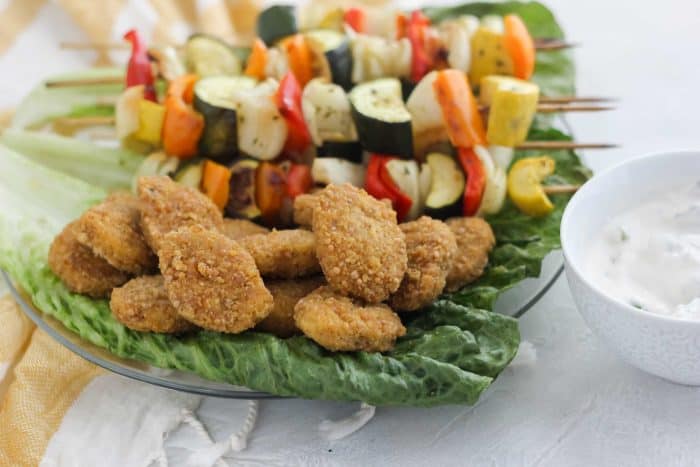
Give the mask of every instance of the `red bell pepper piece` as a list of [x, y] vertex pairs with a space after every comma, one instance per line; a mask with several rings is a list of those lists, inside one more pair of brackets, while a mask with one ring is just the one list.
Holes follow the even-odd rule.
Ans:
[[344, 16], [344, 22], [350, 26], [353, 30], [359, 33], [364, 33], [366, 30], [366, 15], [363, 9], [353, 7], [345, 11]]
[[403, 221], [406, 217], [410, 209], [413, 202], [409, 196], [400, 191], [388, 172], [386, 165], [389, 161], [397, 157], [372, 154], [368, 164], [365, 181], [365, 189], [369, 194], [378, 199], [389, 199], [392, 203], [392, 205], [397, 214], [397, 218], [399, 222]]
[[155, 80], [153, 74], [151, 63], [148, 57], [147, 49], [137, 30], [131, 29], [122, 37], [131, 43], [131, 56], [128, 63], [126, 77], [126, 87], [130, 87], [140, 85], [144, 85], [144, 98], [151, 101], [156, 102]]
[[398, 13], [396, 17], [396, 39], [399, 40], [407, 36], [408, 23], [408, 19], [406, 15], [402, 13]]
[[406, 33], [411, 45], [412, 52], [411, 67], [411, 80], [415, 83], [419, 82], [430, 70], [432, 64], [432, 60], [426, 48], [426, 31], [430, 24], [430, 20], [420, 10], [414, 10], [411, 14], [408, 24], [406, 28]]
[[485, 187], [486, 179], [486, 174], [481, 160], [472, 148], [458, 148], [458, 158], [466, 176], [466, 184], [463, 199], [463, 216], [472, 216], [476, 214], [481, 203]]
[[300, 164], [292, 164], [287, 173], [286, 180], [286, 193], [289, 198], [293, 200], [298, 196], [302, 194], [308, 193], [313, 185], [313, 180], [311, 174], [311, 169], [308, 165]]
[[276, 104], [280, 113], [285, 120], [288, 130], [288, 135], [285, 144], [285, 151], [294, 154], [298, 154], [304, 151], [311, 143], [311, 137], [303, 116], [301, 100], [301, 96], [302, 92], [299, 83], [293, 73], [288, 72], [282, 79], [275, 97]]

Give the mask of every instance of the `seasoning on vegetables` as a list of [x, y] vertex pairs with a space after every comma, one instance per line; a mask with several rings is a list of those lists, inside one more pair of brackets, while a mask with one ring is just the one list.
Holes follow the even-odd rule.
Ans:
[[482, 18], [482, 24], [477, 30], [471, 38], [471, 60], [469, 72], [469, 76], [470, 82], [475, 84], [480, 83], [482, 78], [489, 75], [513, 75], [513, 61], [506, 49], [504, 45], [503, 26], [501, 18], [494, 18], [494, 21], [484, 21]]
[[539, 87], [535, 84], [524, 81], [516, 78], [500, 76], [488, 76], [482, 79], [480, 89], [480, 103], [489, 106], [487, 137], [489, 144], [510, 147], [514, 147], [525, 141], [536, 112], [539, 95]]
[[512, 201], [522, 212], [530, 216], [539, 217], [546, 215], [555, 208], [545, 192], [541, 182], [548, 176], [554, 173], [555, 167], [555, 160], [547, 156], [520, 159], [514, 163], [508, 175], [507, 181], [508, 193]]
[[144, 85], [143, 97], [148, 100], [155, 102], [157, 99], [154, 84], [155, 82], [152, 67], [148, 55], [148, 51], [137, 30], [131, 29], [123, 36], [125, 40], [129, 41], [131, 45], [131, 55], [127, 66], [126, 77], [126, 87]]
[[197, 154], [197, 145], [204, 128], [204, 118], [191, 107], [194, 93], [194, 86], [197, 80], [195, 75], [188, 74], [180, 77], [170, 83], [165, 102], [165, 116], [163, 126], [163, 145], [167, 154], [184, 159], [192, 157]]

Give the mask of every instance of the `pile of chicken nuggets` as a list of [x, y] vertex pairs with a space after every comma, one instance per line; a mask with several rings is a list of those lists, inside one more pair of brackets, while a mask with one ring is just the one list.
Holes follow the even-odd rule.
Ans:
[[445, 222], [425, 217], [398, 225], [392, 205], [375, 199], [362, 190], [351, 185], [330, 185], [317, 193], [296, 197], [293, 216], [300, 228], [271, 231], [248, 220], [223, 218], [221, 212], [207, 197], [195, 189], [179, 185], [166, 176], [140, 177], [136, 196], [128, 193], [115, 193], [71, 223], [54, 239], [49, 252], [49, 266], [71, 291], [97, 298], [109, 298], [113, 316], [127, 327], [141, 332], [183, 333], [200, 328], [228, 333], [239, 333], [252, 329], [285, 338], [302, 333], [330, 351], [388, 351], [406, 331], [397, 313], [416, 312], [433, 302], [444, 290], [455, 291], [482, 275], [495, 241], [490, 225], [480, 218], [454, 218]]

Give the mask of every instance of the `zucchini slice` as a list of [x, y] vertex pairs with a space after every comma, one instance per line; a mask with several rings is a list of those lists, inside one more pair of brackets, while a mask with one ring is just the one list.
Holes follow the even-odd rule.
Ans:
[[217, 75], [239, 75], [242, 69], [241, 62], [235, 49], [217, 37], [205, 34], [194, 34], [188, 38], [185, 48], [185, 62], [188, 70], [202, 77]]
[[280, 39], [298, 33], [298, 28], [294, 5], [274, 5], [260, 12], [257, 21], [257, 34], [268, 46], [272, 46]]
[[354, 87], [349, 95], [352, 108], [352, 113], [360, 142], [366, 151], [370, 152], [400, 156], [404, 158], [413, 158], [412, 126], [411, 117], [402, 100], [401, 84], [399, 80], [394, 78], [386, 78], [360, 84]]
[[261, 217], [261, 212], [258, 207], [255, 200], [255, 186], [256, 172], [259, 165], [258, 161], [250, 159], [243, 159], [238, 161], [231, 166], [231, 175], [229, 183], [229, 198], [225, 208], [225, 214], [230, 217], [238, 218], [255, 219]]
[[324, 158], [338, 158], [346, 160], [350, 162], [358, 163], [362, 163], [363, 159], [363, 150], [361, 144], [357, 141], [332, 141], [324, 141], [321, 146], [317, 147], [317, 157]]
[[462, 199], [465, 187], [465, 178], [463, 173], [453, 158], [447, 155], [438, 153], [431, 153], [427, 155], [426, 160], [430, 168], [431, 178], [430, 191], [426, 200], [425, 213], [432, 217], [442, 219], [461, 214], [461, 209]]
[[205, 128], [199, 143], [199, 148], [201, 155], [223, 162], [231, 161], [238, 154], [237, 131], [237, 115], [236, 111], [237, 101], [234, 97], [238, 89], [251, 89], [257, 84], [253, 78], [242, 76], [235, 77], [221, 76], [213, 76], [201, 79], [194, 86], [194, 108], [203, 115], [205, 122]]
[[204, 160], [197, 160], [195, 161], [189, 161], [182, 167], [178, 169], [174, 176], [174, 180], [180, 184], [191, 187], [196, 189], [200, 189], [203, 172]]
[[336, 31], [330, 30], [315, 30], [304, 33], [312, 46], [323, 52], [328, 65], [332, 81], [347, 91], [352, 87], [352, 55], [350, 46], [350, 42], [346, 36]]

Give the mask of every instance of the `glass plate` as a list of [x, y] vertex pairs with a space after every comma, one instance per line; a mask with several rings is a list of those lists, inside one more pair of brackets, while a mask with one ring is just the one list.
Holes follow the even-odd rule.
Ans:
[[[83, 340], [76, 334], [68, 329], [59, 321], [35, 308], [28, 297], [14, 286], [6, 272], [1, 271], [11, 293], [23, 310], [39, 328], [46, 332], [61, 344], [88, 361], [117, 374], [155, 385], [185, 392], [208, 396], [237, 399], [264, 399], [283, 398], [268, 393], [255, 391], [242, 387], [206, 380], [193, 374], [179, 371], [157, 368], [135, 360], [120, 358], [103, 349]], [[550, 288], [563, 271], [563, 259], [560, 251], [554, 251], [543, 260], [541, 275], [537, 278], [526, 279], [500, 296], [495, 305], [495, 311], [509, 316], [520, 317], [534, 305]]]

